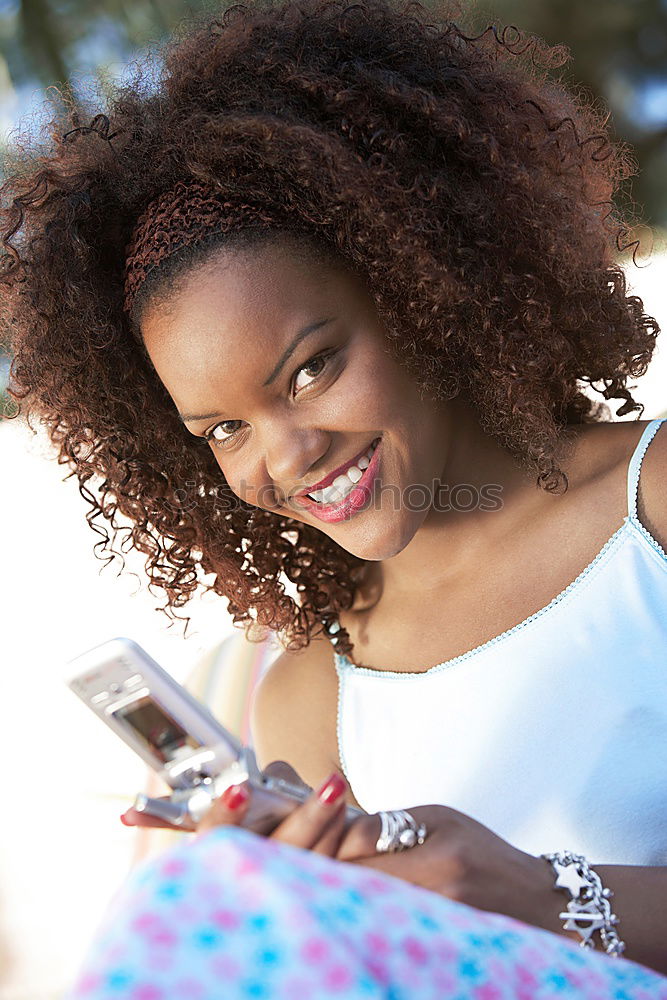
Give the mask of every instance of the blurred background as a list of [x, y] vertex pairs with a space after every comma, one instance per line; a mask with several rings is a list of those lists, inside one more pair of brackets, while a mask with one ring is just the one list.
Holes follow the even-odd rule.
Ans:
[[[10, 766], [3, 771], [3, 829], [0, 862], [0, 1000], [54, 1000], [62, 995], [111, 895], [140, 851], [135, 834], [117, 821], [144, 779], [142, 766], [63, 686], [59, 671], [63, 661], [113, 635], [132, 635], [181, 680], [203, 653], [232, 629], [222, 601], [205, 597], [192, 602], [188, 635], [155, 610], [159, 602], [143, 586], [141, 560], [127, 558], [136, 575], [118, 575], [114, 566], [102, 572], [92, 553], [93, 536], [84, 520], [85, 507], [73, 482], [65, 481], [40, 434], [33, 436], [20, 421], [0, 422], [0, 649], [0, 749]], [[624, 208], [633, 199], [635, 217], [643, 222], [641, 268], [628, 267], [629, 284], [644, 297], [647, 310], [667, 326], [667, 264], [664, 256], [667, 204], [667, 0], [495, 0], [474, 12], [474, 24], [512, 23], [570, 48], [573, 56], [565, 77], [609, 107], [614, 133], [633, 147], [641, 171], [621, 195]], [[28, 115], [40, 119], [60, 97], [56, 86], [68, 81], [76, 94], [86, 95], [95, 76], [107, 82], [121, 77], [128, 62], [169, 35], [185, 18], [220, 5], [170, 0], [0, 0], [0, 155], [17, 123]], [[635, 395], [646, 405], [644, 419], [667, 411], [667, 356], [662, 345], [647, 375], [640, 381]], [[0, 403], [5, 402], [10, 358], [0, 345]]]

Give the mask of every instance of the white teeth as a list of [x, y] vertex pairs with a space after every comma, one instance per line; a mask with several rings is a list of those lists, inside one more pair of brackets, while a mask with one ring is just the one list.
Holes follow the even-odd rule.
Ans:
[[337, 489], [341, 496], [341, 497], [346, 495], [354, 484], [350, 478], [349, 478], [346, 473], [337, 477], [331, 485], [333, 488]]
[[345, 476], [340, 476], [328, 487], [322, 490], [314, 492], [308, 495], [318, 503], [332, 503], [341, 499], [351, 490], [354, 484]]
[[339, 475], [328, 488], [310, 493], [308, 497], [318, 503], [331, 503], [339, 501], [350, 493], [354, 485], [360, 481], [364, 470], [369, 466], [375, 447], [369, 449], [367, 453], [358, 460], [357, 464], [349, 467], [344, 474]]

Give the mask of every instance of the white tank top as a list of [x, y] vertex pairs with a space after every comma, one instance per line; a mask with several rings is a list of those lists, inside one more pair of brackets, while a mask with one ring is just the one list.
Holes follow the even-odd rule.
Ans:
[[485, 644], [419, 674], [356, 668], [348, 657], [334, 653], [339, 680], [338, 739], [342, 768], [360, 805], [369, 812], [428, 804], [446, 804], [476, 819], [517, 847], [535, 855], [570, 848], [598, 864], [667, 865], [667, 554], [637, 518], [637, 492], [642, 458], [662, 420], [648, 424], [630, 461], [628, 473], [628, 516], [579, 577], [540, 611]]

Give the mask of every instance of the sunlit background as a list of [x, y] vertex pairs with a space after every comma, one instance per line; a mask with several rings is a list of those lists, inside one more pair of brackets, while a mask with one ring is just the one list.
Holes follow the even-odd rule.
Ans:
[[[189, 637], [155, 610], [159, 602], [141, 583], [141, 559], [128, 560], [138, 576], [118, 575], [113, 566], [102, 572], [92, 553], [93, 536], [84, 519], [85, 507], [72, 480], [63, 483], [64, 470], [55, 464], [41, 436], [33, 437], [19, 421], [0, 423], [0, 621], [2, 628], [0, 687], [0, 751], [2, 755], [2, 845], [0, 857], [0, 1000], [51, 1000], [61, 996], [112, 893], [130, 867], [139, 849], [135, 835], [117, 821], [144, 778], [142, 765], [64, 688], [59, 671], [64, 660], [113, 635], [131, 635], [144, 645], [181, 679], [202, 653], [231, 629], [223, 602], [209, 597], [193, 601]], [[570, 46], [574, 57], [566, 75], [611, 108], [615, 133], [633, 146], [642, 171], [622, 196], [624, 206], [632, 195], [638, 216], [653, 229], [643, 232], [643, 263], [654, 240], [658, 249], [642, 270], [629, 268], [629, 282], [644, 297], [647, 309], [667, 326], [667, 265], [660, 251], [667, 222], [667, 7], [665, 0], [594, 0], [497, 0], [484, 6], [491, 19], [513, 23]], [[88, 94], [94, 74], [107, 81], [119, 77], [128, 61], [168, 35], [178, 23], [203, 9], [201, 4], [162, 0], [109, 0], [92, 4], [71, 0], [0, 0], [0, 145], [27, 114], [40, 119], [61, 99], [55, 86], [69, 80], [76, 95]], [[636, 390], [649, 418], [667, 410], [667, 352], [663, 347]], [[0, 403], [8, 380], [9, 356], [0, 349]], [[485, 14], [476, 14], [477, 25], [484, 25]]]

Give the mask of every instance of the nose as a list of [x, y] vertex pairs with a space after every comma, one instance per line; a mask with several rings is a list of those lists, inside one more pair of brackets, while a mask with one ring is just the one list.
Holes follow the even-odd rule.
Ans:
[[264, 460], [267, 473], [277, 492], [284, 498], [300, 488], [310, 469], [314, 467], [320, 468], [320, 462], [329, 450], [330, 444], [330, 434], [320, 429], [311, 427], [296, 427], [292, 424], [275, 429], [264, 440]]

